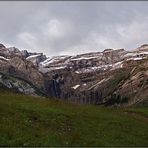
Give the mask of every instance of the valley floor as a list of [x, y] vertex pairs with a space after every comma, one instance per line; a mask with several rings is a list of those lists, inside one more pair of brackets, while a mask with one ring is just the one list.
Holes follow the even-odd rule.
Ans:
[[144, 146], [148, 146], [148, 107], [118, 108], [112, 108], [99, 106], [87, 105], [81, 105], [73, 104], [61, 101], [53, 100], [49, 100], [42, 98], [36, 98], [5, 92], [1, 92], [0, 95], [0, 146], [62, 146], [66, 147], [67, 146], [137, 146], [141, 147]]

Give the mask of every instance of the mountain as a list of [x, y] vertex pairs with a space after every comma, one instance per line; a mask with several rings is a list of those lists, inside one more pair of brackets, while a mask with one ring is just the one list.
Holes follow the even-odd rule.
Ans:
[[[74, 56], [70, 56], [66, 55], [62, 56], [47, 57], [42, 53], [31, 53], [26, 50], [22, 51], [14, 47], [8, 48], [1, 44], [0, 45], [0, 70], [3, 74], [8, 76], [15, 77], [15, 79], [21, 79], [29, 85], [34, 86], [44, 94], [52, 97], [56, 97], [64, 99], [70, 101], [79, 103], [94, 104], [98, 104], [123, 106], [132, 105], [139, 103], [147, 102], [148, 98], [148, 44], [145, 44], [131, 51], [129, 51], [122, 49], [106, 49], [102, 52], [97, 52], [82, 54]], [[2, 84], [8, 87], [4, 82]]]

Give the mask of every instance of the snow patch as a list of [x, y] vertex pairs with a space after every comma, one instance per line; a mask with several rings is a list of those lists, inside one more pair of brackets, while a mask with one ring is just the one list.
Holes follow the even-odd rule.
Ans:
[[81, 73], [79, 71], [75, 71], [76, 75], [77, 74]]
[[125, 56], [124, 54], [124, 57], [136, 57], [143, 56], [141, 57], [146, 56], [148, 55], [148, 52], [142, 51], [143, 52], [139, 51], [141, 52], [137, 52], [131, 53], [133, 52], [129, 53], [128, 52]]
[[137, 54], [142, 55], [148, 55], [148, 52], [143, 51], [145, 52], [140, 52]]
[[114, 70], [118, 68], [122, 68], [123, 66], [123, 61], [119, 61], [121, 62], [118, 62], [112, 65], [112, 70]]
[[79, 83], [78, 85], [76, 85], [71, 88], [76, 89], [81, 86], [79, 85]]
[[88, 84], [84, 83], [83, 86], [86, 86]]
[[55, 67], [51, 68], [54, 70], [55, 69], [65, 69], [66, 67], [67, 66], [63, 66], [59, 67]]
[[48, 66], [50, 66], [48, 65], [56, 62], [60, 62], [60, 60], [63, 60], [69, 57], [70, 56], [57, 56], [55, 57], [50, 57], [48, 58], [44, 61], [40, 63], [41, 65], [45, 67]]
[[83, 57], [75, 58], [71, 59], [71, 61], [84, 60], [95, 59], [99, 57], [97, 56], [93, 56], [95, 57]]
[[36, 55], [32, 55], [26, 58], [28, 60], [32, 58], [35, 58], [41, 56], [38, 54]]
[[67, 66], [54, 67], [47, 68], [43, 67], [40, 65], [39, 67], [39, 71], [43, 73], [46, 73], [50, 71], [55, 70], [65, 69], [66, 67]]
[[8, 59], [2, 56], [0, 56], [0, 60], [3, 59], [1, 60], [9, 61], [11, 59]]
[[127, 59], [127, 61], [132, 60], [136, 61], [137, 60], [141, 60], [145, 58], [142, 57], [135, 57]]

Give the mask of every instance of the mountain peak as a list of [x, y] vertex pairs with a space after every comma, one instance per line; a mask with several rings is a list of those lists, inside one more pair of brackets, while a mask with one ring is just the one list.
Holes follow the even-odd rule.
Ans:
[[0, 48], [7, 48], [2, 44], [0, 43]]
[[112, 49], [104, 49], [103, 53], [104, 52], [110, 52], [114, 50]]
[[148, 44], [144, 44], [139, 47], [148, 47]]
[[141, 46], [136, 49], [138, 50], [148, 50], [148, 44], [145, 44], [141, 45]]

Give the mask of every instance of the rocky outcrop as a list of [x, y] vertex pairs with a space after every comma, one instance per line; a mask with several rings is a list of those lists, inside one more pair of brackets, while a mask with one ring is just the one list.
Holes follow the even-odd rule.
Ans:
[[43, 89], [44, 87], [44, 79], [42, 73], [39, 72], [37, 67], [30, 61], [26, 60], [26, 59], [23, 55], [21, 51], [14, 47], [10, 48], [1, 48], [0, 51], [0, 71], [11, 74], [12, 75], [19, 77], [30, 82], [38, 87], [38, 88]]
[[3, 48], [7, 48], [2, 44], [0, 44], [0, 49]]
[[40, 63], [47, 59], [45, 55], [42, 54], [44, 53], [36, 53], [32, 54], [30, 52], [26, 59], [29, 61], [31, 61], [34, 65], [38, 67]]
[[148, 51], [148, 44], [144, 44], [142, 45], [135, 50], [138, 51], [138, 50], [141, 51]]
[[39, 89], [38, 91], [36, 87], [25, 81], [21, 79], [14, 77], [13, 77], [9, 75], [4, 73], [0, 73], [0, 89], [5, 89], [10, 90], [17, 93], [22, 93], [27, 95], [36, 96], [43, 96], [42, 92], [39, 91]]
[[13, 58], [8, 62], [11, 63], [11, 66], [14, 67], [14, 74], [27, 80], [31, 82], [39, 88], [42, 88], [44, 85], [44, 80], [43, 76], [33, 64], [32, 62], [28, 61], [25, 60], [21, 58], [16, 56], [16, 57]]

